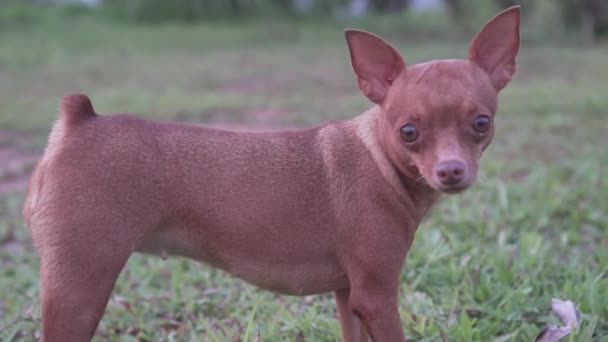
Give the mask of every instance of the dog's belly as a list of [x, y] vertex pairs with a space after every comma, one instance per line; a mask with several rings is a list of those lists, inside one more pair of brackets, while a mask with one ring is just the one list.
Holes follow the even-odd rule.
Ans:
[[336, 263], [323, 262], [319, 260], [311, 260], [305, 263], [298, 263], [286, 261], [280, 262], [281, 256], [277, 255], [277, 259], [274, 263], [266, 260], [245, 259], [237, 260], [233, 263], [229, 273], [262, 288], [278, 293], [290, 295], [306, 295], [323, 293], [339, 289], [348, 287], [348, 281], [344, 272], [340, 269]]
[[207, 263], [212, 266], [226, 271], [232, 275], [264, 289], [287, 295], [304, 295], [324, 293], [339, 289], [348, 287], [348, 280], [345, 273], [339, 264], [331, 249], [319, 242], [308, 244], [304, 243], [299, 246], [269, 242], [262, 244], [255, 241], [245, 242], [246, 238], [230, 241], [213, 239], [200, 231], [194, 236], [188, 235], [189, 230], [163, 229], [148, 235], [139, 245], [135, 251], [142, 253], [158, 255], [164, 258], [171, 256], [182, 256]]

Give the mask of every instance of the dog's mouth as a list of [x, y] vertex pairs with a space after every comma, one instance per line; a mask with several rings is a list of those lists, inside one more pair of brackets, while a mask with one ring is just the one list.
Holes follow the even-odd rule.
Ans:
[[475, 179], [470, 179], [466, 177], [458, 182], [449, 183], [447, 184], [443, 183], [437, 179], [432, 178], [427, 180], [427, 184], [432, 188], [437, 191], [447, 195], [457, 194], [461, 193], [465, 191], [471, 186]]
[[441, 193], [450, 195], [457, 194], [461, 193], [468, 189], [472, 184], [472, 182], [464, 180], [458, 183], [454, 184], [443, 184], [439, 182], [434, 179], [425, 179], [425, 183], [431, 188]]
[[452, 185], [439, 185], [436, 189], [443, 193], [448, 194], [457, 194], [462, 192], [466, 190], [470, 185], [470, 184], [463, 182], [463, 183]]

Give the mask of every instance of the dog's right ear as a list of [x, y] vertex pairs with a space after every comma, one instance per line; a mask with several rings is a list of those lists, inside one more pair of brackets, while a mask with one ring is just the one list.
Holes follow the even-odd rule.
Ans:
[[381, 104], [386, 97], [389, 87], [393, 82], [405, 68], [405, 64], [403, 59], [399, 53], [388, 43], [377, 36], [365, 31], [349, 29], [345, 31], [346, 39], [349, 47], [352, 65], [355, 72], [358, 78], [358, 85], [363, 94], [370, 99], [373, 103]]

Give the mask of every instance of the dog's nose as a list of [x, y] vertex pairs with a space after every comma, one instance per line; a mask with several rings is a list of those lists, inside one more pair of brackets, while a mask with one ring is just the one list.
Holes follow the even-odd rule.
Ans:
[[438, 179], [443, 185], [453, 186], [458, 184], [463, 181], [465, 177], [465, 173], [466, 165], [462, 161], [458, 160], [449, 160], [445, 161], [442, 161], [435, 166], [435, 172]]

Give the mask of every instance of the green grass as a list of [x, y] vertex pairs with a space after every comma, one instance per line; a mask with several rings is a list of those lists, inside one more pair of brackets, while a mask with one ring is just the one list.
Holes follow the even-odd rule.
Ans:
[[[550, 312], [551, 297], [574, 300], [582, 314], [582, 323], [571, 341], [608, 341], [608, 140], [608, 47], [585, 48], [523, 45], [518, 76], [501, 96], [496, 138], [484, 157], [478, 183], [464, 195], [444, 198], [421, 226], [401, 276], [400, 305], [406, 335], [415, 341], [531, 341], [548, 322], [558, 322]], [[352, 118], [370, 105], [357, 91], [340, 25], [296, 25], [275, 22], [182, 26], [176, 25], [129, 27], [91, 21], [0, 31], [0, 148], [39, 154], [54, 118], [59, 97], [69, 91], [89, 93], [99, 113], [130, 111], [152, 118], [255, 127], [307, 126], [328, 120]], [[96, 341], [228, 341], [238, 337], [248, 341], [293, 341], [303, 335], [308, 341], [336, 341], [341, 339], [331, 294], [306, 298], [280, 297], [255, 288], [201, 264], [177, 258], [164, 260], [134, 255], [121, 276], [97, 333]], [[19, 215], [23, 194], [19, 192], [0, 196], [0, 341], [30, 340], [39, 333], [38, 260], [28, 232]], [[467, 41], [419, 40], [393, 31], [390, 35], [409, 63], [432, 58], [465, 56]]]

